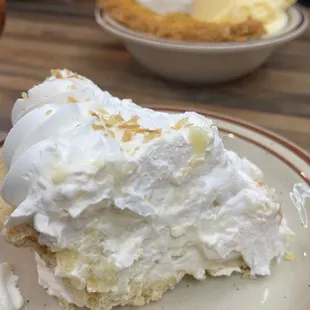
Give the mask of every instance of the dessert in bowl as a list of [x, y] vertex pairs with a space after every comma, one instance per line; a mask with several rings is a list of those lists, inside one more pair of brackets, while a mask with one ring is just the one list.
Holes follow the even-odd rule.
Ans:
[[[263, 1], [240, 1], [241, 8], [237, 6], [237, 10], [233, 10], [220, 15], [222, 19], [210, 22], [201, 21], [191, 16], [187, 13], [160, 14], [133, 0], [122, 1], [102, 0], [96, 10], [96, 18], [101, 27], [122, 40], [129, 53], [141, 64], [158, 75], [168, 79], [189, 83], [213, 83], [231, 80], [249, 73], [263, 65], [278, 47], [298, 37], [307, 29], [308, 21], [308, 14], [298, 7], [288, 7], [291, 2], [275, 1], [263, 6]], [[236, 12], [248, 12], [239, 16]], [[235, 22], [228, 21], [234, 18]], [[260, 4], [257, 8], [254, 4]], [[195, 9], [199, 12], [204, 10]]]
[[226, 149], [213, 122], [197, 113], [169, 114], [139, 107], [130, 100], [121, 100], [104, 91], [84, 77], [66, 70], [55, 70], [50, 78], [32, 89], [16, 102], [12, 114], [13, 128], [5, 141], [1, 171], [2, 186], [0, 211], [7, 240], [15, 246], [32, 247], [37, 253], [39, 282], [65, 305], [73, 304], [95, 310], [104, 310], [120, 305], [142, 305], [159, 299], [167, 290], [172, 289], [186, 274], [200, 280], [206, 279], [206, 272], [212, 276], [230, 276], [234, 271], [251, 277], [269, 275], [273, 261], [280, 262], [290, 245], [293, 234], [288, 225], [274, 190], [264, 184], [262, 172], [251, 162]]
[[285, 28], [288, 22], [287, 10], [296, 1], [292, 0], [280, 0], [276, 1], [258, 0], [218, 0], [220, 1], [197, 0], [100, 0], [99, 4], [104, 10], [116, 20], [136, 31], [160, 38], [187, 41], [219, 42], [236, 41], [244, 41], [252, 39], [259, 39], [266, 35], [270, 35], [278, 33]]

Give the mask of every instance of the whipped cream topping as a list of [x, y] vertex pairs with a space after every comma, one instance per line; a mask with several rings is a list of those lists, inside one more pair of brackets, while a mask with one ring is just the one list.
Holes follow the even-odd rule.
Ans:
[[[8, 173], [2, 188], [2, 198], [15, 209], [6, 223], [7, 228], [26, 223], [33, 226], [40, 234], [39, 242], [55, 252], [57, 265], [47, 273], [54, 277], [54, 281], [43, 281], [53, 295], [64, 298], [58, 283], [64, 279], [79, 292], [69, 300], [83, 307], [83, 294], [95, 292], [106, 293], [112, 305], [125, 304], [129, 297], [158, 281], [165, 281], [170, 285], [177, 282], [187, 273], [198, 279], [205, 279], [205, 269], [212, 275], [229, 275], [234, 271], [240, 271], [246, 263], [252, 275], [270, 275], [270, 264], [273, 259], [283, 257], [292, 235], [283, 216], [273, 190], [269, 189], [263, 184], [261, 171], [252, 163], [225, 149], [216, 127], [211, 120], [193, 112], [181, 114], [169, 114], [139, 107], [130, 100], [120, 100], [101, 90], [89, 80], [65, 70], [54, 72], [54, 76], [34, 88], [14, 105], [13, 119], [14, 125], [5, 142], [3, 154]], [[43, 264], [39, 269], [47, 277]]]
[[11, 264], [5, 263], [1, 263], [0, 266], [0, 310], [18, 310], [22, 308], [24, 303], [23, 298], [17, 286], [19, 279], [13, 272]]

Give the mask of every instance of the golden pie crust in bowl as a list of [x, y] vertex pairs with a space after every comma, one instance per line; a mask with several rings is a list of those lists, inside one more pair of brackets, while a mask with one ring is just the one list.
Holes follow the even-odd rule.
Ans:
[[182, 41], [211, 42], [243, 42], [249, 40], [262, 38], [266, 34], [264, 26], [262, 22], [251, 18], [244, 22], [238, 24], [220, 23], [222, 24], [202, 22], [195, 19], [186, 14], [182, 13], [165, 15], [158, 14], [147, 8], [141, 5], [135, 0], [98, 0], [98, 4], [102, 11], [107, 13], [113, 18], [133, 30], [158, 38]]

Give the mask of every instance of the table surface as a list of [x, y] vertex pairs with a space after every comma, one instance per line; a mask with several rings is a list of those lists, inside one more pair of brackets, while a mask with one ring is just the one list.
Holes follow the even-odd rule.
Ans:
[[132, 98], [138, 104], [148, 106], [157, 106], [173, 105], [191, 110], [203, 107], [213, 112], [223, 113], [249, 121], [265, 127], [293, 141], [310, 152], [310, 27], [302, 37], [282, 48], [259, 70], [244, 78], [217, 86], [190, 87], [165, 81], [155, 76], [133, 61], [122, 45], [116, 44], [96, 25], [93, 14], [95, 2], [91, 0], [69, 0], [65, 1], [55, 0], [8, 0], [8, 11], [6, 28], [0, 43], [0, 131], [7, 132], [10, 128], [10, 115], [13, 104], [22, 91], [29, 89], [47, 76], [50, 68], [68, 68], [92, 79], [101, 87], [120, 97]]

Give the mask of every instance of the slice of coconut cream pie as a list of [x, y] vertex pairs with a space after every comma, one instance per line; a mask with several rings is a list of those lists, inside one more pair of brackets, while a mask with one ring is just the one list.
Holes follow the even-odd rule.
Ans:
[[130, 100], [120, 100], [101, 90], [90, 80], [66, 70], [54, 70], [50, 78], [32, 89], [15, 103], [12, 115], [13, 127], [6, 140], [3, 150], [1, 215], [7, 240], [16, 246], [31, 246], [37, 253], [39, 280], [49, 293], [58, 297], [63, 303], [89, 307], [93, 310], [108, 309], [118, 305], [141, 305], [160, 298], [167, 290], [172, 288], [187, 274], [204, 281], [207, 272], [213, 276], [229, 275], [233, 272], [247, 272], [251, 275], [269, 275], [271, 262], [284, 256], [292, 233], [287, 224], [273, 190], [264, 185], [261, 171], [251, 162], [224, 148], [217, 128], [212, 121], [196, 113], [168, 114], [139, 107]]

